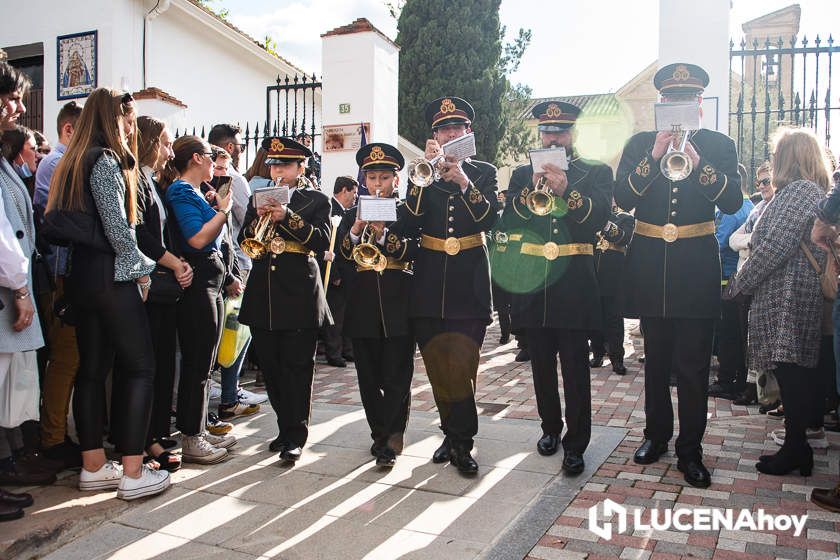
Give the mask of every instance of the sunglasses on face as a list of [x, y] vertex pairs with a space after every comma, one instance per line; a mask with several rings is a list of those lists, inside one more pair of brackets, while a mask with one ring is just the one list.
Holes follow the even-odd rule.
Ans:
[[771, 182], [769, 178], [763, 178], [765, 179], [757, 180], [756, 182], [756, 186], [766, 186], [770, 185]]

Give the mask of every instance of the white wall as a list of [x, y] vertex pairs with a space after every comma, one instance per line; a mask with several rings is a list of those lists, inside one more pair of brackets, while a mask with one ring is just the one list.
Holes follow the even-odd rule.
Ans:
[[724, 133], [728, 132], [729, 87], [729, 32], [730, 0], [709, 0], [699, 3], [694, 0], [660, 0], [660, 15], [659, 68], [674, 62], [685, 62], [699, 65], [707, 71], [711, 80], [704, 93], [704, 99], [719, 98], [717, 105], [718, 111], [716, 117], [712, 112], [713, 103], [704, 102], [703, 127], [719, 130]]
[[[371, 133], [368, 142], [383, 142], [396, 146], [398, 142], [398, 48], [373, 31], [343, 35], [325, 36], [322, 40], [322, 58], [323, 86], [322, 99], [323, 125], [357, 124], [363, 122], [371, 122]], [[358, 170], [353, 150], [338, 152], [322, 153], [322, 184], [327, 192], [331, 191], [335, 178], [341, 175], [357, 176]], [[338, 112], [341, 103], [350, 103], [351, 111], [345, 114]]]

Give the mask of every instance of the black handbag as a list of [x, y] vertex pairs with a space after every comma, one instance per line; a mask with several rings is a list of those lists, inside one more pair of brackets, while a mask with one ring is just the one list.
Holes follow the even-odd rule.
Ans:
[[183, 290], [175, 277], [173, 271], [161, 265], [157, 265], [151, 274], [151, 285], [147, 299], [148, 302], [156, 304], [174, 304], [178, 302], [183, 294]]
[[99, 218], [86, 212], [69, 210], [61, 210], [55, 209], [45, 214], [43, 223], [40, 229], [42, 236], [51, 244], [65, 247], [73, 245], [80, 245], [105, 252], [112, 252], [113, 250], [105, 235]]

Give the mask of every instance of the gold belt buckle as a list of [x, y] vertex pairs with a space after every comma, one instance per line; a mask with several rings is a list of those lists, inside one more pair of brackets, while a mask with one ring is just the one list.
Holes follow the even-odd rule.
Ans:
[[672, 223], [666, 223], [662, 228], [662, 239], [667, 242], [671, 243], [677, 240], [679, 233], [678, 226]]
[[275, 237], [269, 242], [269, 247], [270, 251], [274, 254], [282, 254], [286, 249], [286, 244], [284, 239], [280, 237]]
[[559, 257], [559, 247], [557, 243], [551, 242], [546, 242], [543, 247], [543, 255], [547, 260], [552, 261]]
[[509, 239], [508, 233], [499, 231], [495, 233], [495, 242], [498, 244], [503, 245], [508, 243]]
[[459, 239], [455, 237], [448, 237], [444, 242], [444, 250], [446, 254], [452, 256], [456, 255], [460, 252], [461, 248], [461, 243]]

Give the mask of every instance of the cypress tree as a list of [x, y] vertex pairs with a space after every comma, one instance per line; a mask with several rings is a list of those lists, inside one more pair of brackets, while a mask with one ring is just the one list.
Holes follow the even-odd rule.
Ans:
[[427, 103], [439, 97], [449, 95], [465, 98], [474, 108], [477, 114], [472, 126], [476, 134], [477, 158], [495, 163], [503, 133], [503, 100], [509, 87], [501, 61], [502, 53], [502, 30], [499, 17], [500, 0], [416, 0], [406, 0], [399, 17], [397, 43], [400, 47], [399, 105], [400, 133], [422, 149], [431, 134], [424, 117], [424, 110]]

